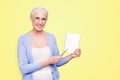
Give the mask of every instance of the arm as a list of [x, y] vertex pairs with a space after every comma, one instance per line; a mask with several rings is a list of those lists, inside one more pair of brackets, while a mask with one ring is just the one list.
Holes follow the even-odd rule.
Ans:
[[[65, 64], [71, 60], [72, 59], [80, 56], [81, 52], [81, 50], [80, 49], [76, 49], [73, 53], [61, 59], [56, 65], [58, 67], [59, 67]], [[60, 56], [59, 53], [56, 42], [55, 38], [53, 36], [54, 49], [54, 54], [53, 52], [54, 56]]]
[[73, 53], [61, 59], [61, 61], [57, 63], [58, 67], [63, 65], [64, 64], [68, 63], [69, 61], [75, 58], [80, 57], [81, 53], [81, 50], [80, 49], [76, 49]]
[[65, 57], [66, 62], [69, 62], [71, 59], [75, 58], [80, 57], [81, 53], [81, 50], [80, 49], [76, 49], [73, 53]]
[[33, 72], [38, 70], [42, 68], [40, 64], [41, 63], [29, 63], [28, 58], [26, 53], [26, 49], [24, 43], [23, 42], [19, 40], [18, 47], [18, 60], [21, 72], [24, 74], [32, 73]]
[[61, 56], [55, 56], [51, 57], [48, 59], [40, 63], [30, 63], [28, 60], [27, 53], [26, 52], [26, 48], [23, 42], [24, 41], [19, 40], [18, 47], [18, 58], [20, 69], [22, 73], [22, 74], [26, 74], [34, 72], [41, 69], [42, 68], [51, 64], [55, 64], [59, 62], [61, 60]]
[[41, 63], [42, 68], [43, 67], [47, 66], [51, 64], [56, 64], [63, 58], [60, 56], [53, 56], [49, 58]]

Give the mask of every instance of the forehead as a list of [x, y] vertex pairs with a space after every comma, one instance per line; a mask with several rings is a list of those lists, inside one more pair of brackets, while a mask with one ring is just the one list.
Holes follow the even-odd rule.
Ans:
[[42, 12], [38, 11], [40, 12], [35, 12], [33, 15], [33, 17], [36, 17], [47, 18], [47, 13], [40, 11]]

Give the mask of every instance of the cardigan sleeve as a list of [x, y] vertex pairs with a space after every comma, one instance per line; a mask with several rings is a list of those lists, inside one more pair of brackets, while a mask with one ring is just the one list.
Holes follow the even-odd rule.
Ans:
[[42, 68], [41, 67], [40, 63], [29, 63], [28, 58], [26, 52], [27, 52], [25, 48], [25, 45], [22, 39], [21, 41], [19, 38], [18, 45], [18, 63], [19, 61], [20, 70], [22, 74], [28, 74], [38, 70]]
[[[57, 46], [56, 40], [54, 36], [53, 38], [54, 46], [54, 56], [60, 56]], [[67, 62], [64, 57], [63, 59], [62, 57], [61, 61], [56, 64], [57, 67], [59, 67], [67, 63]]]

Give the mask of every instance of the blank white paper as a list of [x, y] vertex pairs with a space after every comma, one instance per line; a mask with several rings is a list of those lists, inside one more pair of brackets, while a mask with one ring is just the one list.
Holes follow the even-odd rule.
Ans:
[[80, 35], [78, 34], [71, 33], [67, 33], [66, 36], [65, 44], [64, 49], [64, 51], [67, 50], [66, 52], [71, 53], [73, 53], [75, 50], [76, 49], [79, 47], [80, 37]]

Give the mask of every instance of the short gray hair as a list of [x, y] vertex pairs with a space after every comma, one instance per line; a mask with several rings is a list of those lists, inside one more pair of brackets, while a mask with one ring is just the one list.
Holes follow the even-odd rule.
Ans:
[[40, 12], [44, 12], [46, 15], [48, 19], [48, 11], [44, 8], [40, 7], [36, 7], [38, 8], [35, 8], [31, 11], [30, 16], [31, 17], [35, 14], [33, 13]]

